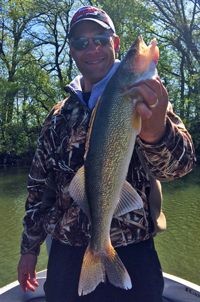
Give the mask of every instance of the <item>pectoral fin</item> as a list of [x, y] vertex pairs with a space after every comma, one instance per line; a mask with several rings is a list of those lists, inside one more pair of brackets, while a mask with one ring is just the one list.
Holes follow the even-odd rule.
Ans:
[[120, 216], [125, 214], [136, 209], [140, 209], [143, 207], [143, 203], [142, 199], [133, 187], [126, 181], [125, 182], [122, 189], [122, 190], [117, 206], [114, 213], [115, 216]]
[[133, 103], [133, 130], [134, 130], [136, 135], [140, 133], [141, 129], [141, 117], [137, 110], [135, 108], [136, 103], [139, 101], [141, 101], [141, 96], [139, 94], [140, 88], [138, 87], [134, 87], [125, 91], [122, 95], [123, 97], [128, 99], [132, 101]]
[[140, 90], [140, 87], [134, 87], [130, 89], [127, 89], [122, 95], [122, 97], [129, 98], [127, 99], [133, 100], [137, 98], [135, 97], [137, 97]]
[[133, 128], [136, 134], [136, 135], [140, 133], [141, 129], [142, 121], [141, 122], [141, 117], [138, 111], [134, 108], [133, 113]]
[[72, 180], [69, 187], [69, 194], [80, 207], [88, 217], [90, 220], [90, 213], [89, 206], [85, 189], [85, 170], [83, 165], [77, 172], [73, 179]]

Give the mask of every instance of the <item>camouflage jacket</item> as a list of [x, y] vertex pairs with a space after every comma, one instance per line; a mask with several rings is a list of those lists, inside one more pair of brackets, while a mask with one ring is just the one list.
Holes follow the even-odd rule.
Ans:
[[[26, 203], [26, 215], [23, 220], [24, 230], [22, 235], [21, 254], [28, 253], [39, 254], [40, 248], [48, 233], [65, 244], [79, 246], [87, 244], [90, 237], [90, 224], [87, 217], [69, 196], [68, 189], [71, 180], [77, 171], [84, 163], [85, 144], [91, 115], [91, 111], [84, 105], [72, 91], [70, 97], [56, 105], [51, 111], [43, 125], [39, 136], [37, 148], [32, 164], [28, 181], [28, 195]], [[147, 239], [159, 230], [156, 226], [156, 220], [161, 212], [161, 193], [157, 195], [159, 182], [155, 180], [169, 180], [183, 176], [191, 170], [195, 159], [193, 144], [190, 136], [180, 119], [172, 112], [168, 112], [167, 119], [167, 131], [165, 137], [156, 145], [145, 144], [138, 136], [126, 178], [142, 197], [144, 205], [143, 210], [136, 210], [119, 217], [113, 217], [111, 228], [111, 240], [114, 247], [125, 245]], [[154, 205], [150, 216], [149, 196], [151, 192], [153, 199], [159, 195], [158, 205], [155, 206], [156, 214], [153, 220], [151, 216], [154, 212]], [[143, 165], [141, 161], [141, 154], [143, 159]], [[165, 225], [160, 229], [165, 229]]]

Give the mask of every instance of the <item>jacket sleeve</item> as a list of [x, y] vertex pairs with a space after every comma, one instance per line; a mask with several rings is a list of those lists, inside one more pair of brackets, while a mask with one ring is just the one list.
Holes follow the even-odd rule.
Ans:
[[170, 180], [181, 177], [190, 172], [196, 159], [195, 158], [195, 153], [193, 143], [191, 137], [180, 118], [171, 110], [167, 112], [167, 119], [166, 121], [167, 129], [166, 133], [164, 137], [159, 143], [154, 145], [148, 144], [143, 141], [138, 137], [137, 140], [145, 158], [148, 169], [150, 175], [161, 181]]
[[[52, 148], [46, 130], [51, 122], [52, 113], [50, 114], [44, 123], [42, 128], [38, 139], [37, 148], [33, 159], [28, 180], [28, 195], [25, 206], [26, 214], [23, 220], [23, 224], [24, 228], [22, 235], [21, 248], [21, 254], [30, 253], [38, 255], [40, 251], [40, 246], [44, 241], [46, 237], [46, 233], [43, 227], [43, 222], [46, 210], [43, 206], [42, 202], [49, 179], [49, 163], [50, 153]], [[49, 199], [51, 202], [53, 201]]]

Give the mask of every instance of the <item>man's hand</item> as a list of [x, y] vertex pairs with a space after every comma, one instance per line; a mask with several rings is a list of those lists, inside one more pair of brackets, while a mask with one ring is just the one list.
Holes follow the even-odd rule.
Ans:
[[[161, 82], [160, 78], [158, 77], [155, 79], [146, 80], [136, 84], [131, 87], [138, 87], [140, 88], [138, 97], [137, 98], [138, 101], [136, 105], [136, 108], [140, 115], [142, 119], [142, 127], [140, 132], [139, 137], [146, 142], [151, 144], [155, 144], [159, 142], [165, 134], [166, 130], [166, 115], [168, 103], [168, 94], [166, 89]], [[158, 104], [153, 108], [149, 107], [155, 104], [158, 99]]]
[[25, 254], [21, 256], [18, 266], [18, 280], [22, 289], [25, 294], [27, 290], [28, 289], [32, 291], [35, 291], [35, 287], [34, 286], [38, 287], [39, 284], [38, 283], [36, 280], [36, 273], [35, 269], [37, 261], [37, 256], [33, 254]]

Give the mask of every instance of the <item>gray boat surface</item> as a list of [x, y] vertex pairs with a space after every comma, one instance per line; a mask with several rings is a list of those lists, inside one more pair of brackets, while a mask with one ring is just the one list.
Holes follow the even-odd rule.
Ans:
[[[163, 302], [200, 302], [200, 286], [185, 280], [169, 274], [163, 272], [164, 280], [165, 284], [163, 294]], [[36, 288], [35, 292], [27, 291], [27, 293], [23, 293], [18, 282], [18, 280], [5, 286], [0, 289], [0, 302], [45, 302], [45, 297], [43, 289], [43, 286], [46, 279], [46, 270], [37, 273], [37, 280], [39, 284], [39, 288]]]

